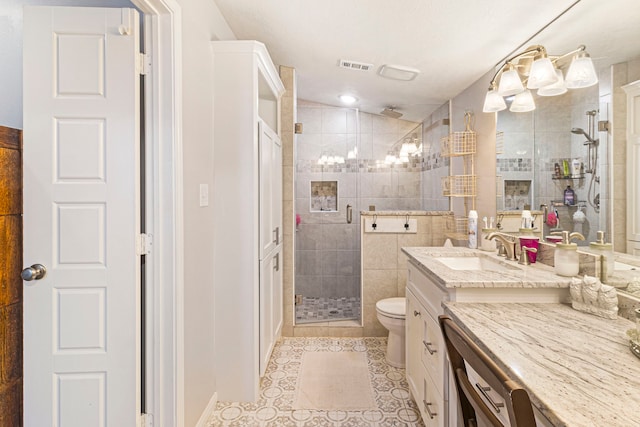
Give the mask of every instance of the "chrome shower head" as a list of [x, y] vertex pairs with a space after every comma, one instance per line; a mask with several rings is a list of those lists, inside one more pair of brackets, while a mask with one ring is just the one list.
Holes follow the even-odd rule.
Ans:
[[597, 141], [590, 136], [581, 128], [572, 128], [571, 131], [572, 133], [577, 134], [581, 134], [585, 136], [589, 142], [594, 143]]
[[388, 106], [390, 107], [385, 107], [383, 111], [380, 112], [381, 115], [384, 115], [388, 117], [396, 119], [400, 118], [403, 114], [397, 111], [396, 110], [394, 106]]

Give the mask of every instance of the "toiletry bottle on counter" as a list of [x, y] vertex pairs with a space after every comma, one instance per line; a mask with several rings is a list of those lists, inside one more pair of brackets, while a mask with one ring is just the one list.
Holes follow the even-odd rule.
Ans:
[[573, 233], [570, 235], [568, 231], [564, 231], [560, 232], [554, 232], [551, 234], [560, 234], [562, 237], [562, 242], [556, 243], [554, 257], [554, 269], [555, 273], [562, 276], [571, 277], [576, 276], [579, 271], [579, 255], [577, 252], [577, 244], [570, 242], [571, 238], [578, 238], [584, 241], [584, 237], [578, 233]]
[[572, 206], [576, 204], [576, 196], [574, 190], [572, 190], [570, 185], [568, 185], [566, 189], [564, 191], [564, 196], [563, 201], [564, 205]]
[[478, 225], [477, 227], [478, 216], [477, 211], [470, 209], [468, 219], [468, 236], [469, 248], [477, 249], [478, 244], [477, 239], [477, 235]]

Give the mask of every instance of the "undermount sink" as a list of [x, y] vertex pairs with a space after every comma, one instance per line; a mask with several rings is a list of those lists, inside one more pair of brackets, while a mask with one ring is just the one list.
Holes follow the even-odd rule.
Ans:
[[492, 258], [481, 256], [448, 256], [446, 257], [435, 257], [434, 259], [443, 264], [447, 267], [453, 270], [480, 271], [510, 271], [519, 270], [518, 266], [513, 266], [501, 261], [492, 259]]

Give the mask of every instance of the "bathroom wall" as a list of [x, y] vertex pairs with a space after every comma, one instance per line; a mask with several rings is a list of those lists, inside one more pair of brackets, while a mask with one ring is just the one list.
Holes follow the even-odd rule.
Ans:
[[297, 104], [297, 90], [295, 68], [280, 65], [279, 72], [281, 80], [285, 88], [285, 92], [281, 100], [281, 127], [283, 175], [283, 233], [284, 245], [282, 266], [283, 270], [283, 321], [282, 336], [293, 336], [294, 301], [293, 297], [294, 293], [295, 249], [295, 193], [294, 189], [295, 159], [294, 149], [297, 136], [294, 132], [294, 126], [297, 116], [296, 108]]
[[430, 211], [435, 210], [449, 210], [449, 198], [442, 196], [441, 179], [443, 177], [449, 175], [449, 169], [450, 159], [447, 157], [441, 157], [440, 140], [449, 133], [449, 101], [440, 107], [427, 118], [423, 122], [423, 156], [422, 179], [422, 209]]
[[378, 219], [400, 217], [404, 219], [408, 215], [410, 219], [417, 219], [417, 233], [377, 233], [364, 232], [364, 224], [362, 236], [363, 314], [364, 336], [385, 336], [388, 332], [377, 320], [375, 305], [381, 299], [400, 296], [405, 296], [407, 265], [407, 256], [401, 251], [401, 247], [424, 246], [442, 246], [445, 239], [445, 218], [452, 214], [447, 211], [398, 211], [381, 213], [369, 212], [362, 212], [363, 222], [364, 218], [376, 215]]
[[[360, 297], [360, 260], [359, 211], [368, 209], [371, 204], [378, 210], [391, 209], [419, 209], [421, 205], [421, 157], [413, 157], [409, 163], [390, 166], [384, 163], [385, 156], [393, 144], [419, 124], [366, 113], [358, 113], [356, 109], [335, 107], [298, 100], [297, 108], [298, 122], [303, 123], [303, 133], [296, 136], [295, 210], [301, 221], [296, 230], [295, 293], [310, 297]], [[312, 211], [311, 206], [311, 181], [337, 181], [337, 211]], [[320, 165], [317, 161], [323, 156], [342, 156], [345, 160], [344, 164]], [[349, 203], [353, 209], [353, 220], [351, 224], [346, 223], [346, 207]]]

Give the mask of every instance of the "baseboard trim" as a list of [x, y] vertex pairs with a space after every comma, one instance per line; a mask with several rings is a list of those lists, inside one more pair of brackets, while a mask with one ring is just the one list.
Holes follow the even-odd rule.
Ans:
[[201, 415], [198, 421], [194, 427], [205, 427], [208, 425], [208, 421], [211, 416], [215, 410], [216, 405], [218, 397], [217, 398], [217, 392], [212, 395], [212, 396], [207, 406]]

